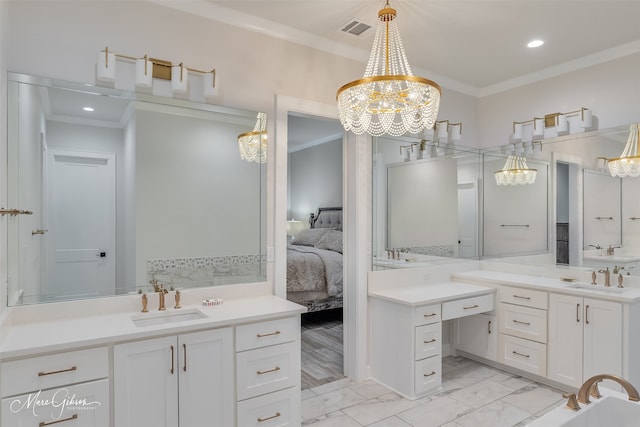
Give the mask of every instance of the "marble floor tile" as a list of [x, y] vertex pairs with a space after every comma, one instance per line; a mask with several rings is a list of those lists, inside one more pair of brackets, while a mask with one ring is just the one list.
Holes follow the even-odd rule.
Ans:
[[343, 409], [343, 412], [355, 420], [362, 425], [368, 425], [382, 420], [398, 414], [418, 405], [417, 403], [404, 398], [396, 393], [389, 393], [373, 399], [368, 400], [360, 404]]
[[314, 419], [324, 414], [328, 414], [356, 404], [364, 402], [366, 399], [354, 391], [345, 387], [309, 398], [302, 401], [302, 417], [306, 420]]
[[389, 389], [385, 386], [373, 380], [366, 380], [365, 382], [359, 383], [354, 382], [349, 385], [349, 388], [368, 399], [372, 399], [389, 393]]
[[536, 384], [535, 381], [513, 374], [506, 372], [499, 371], [496, 375], [489, 378], [493, 381], [500, 383], [515, 390], [521, 389], [523, 387]]
[[442, 375], [443, 381], [448, 380], [453, 380], [466, 387], [496, 375], [501, 371], [487, 366], [478, 364], [476, 365], [469, 366], [454, 370]]
[[429, 401], [409, 410], [397, 415], [399, 418], [413, 426], [426, 427], [436, 427], [448, 422], [455, 420], [459, 417], [473, 411], [473, 408], [447, 396], [443, 396]]
[[562, 392], [547, 387], [533, 384], [520, 389], [501, 399], [505, 402], [520, 408], [533, 414], [538, 412], [546, 408], [562, 399]]
[[511, 427], [517, 424], [521, 421], [532, 415], [521, 409], [499, 400], [487, 405], [455, 420], [461, 427]]
[[316, 427], [361, 427], [361, 425], [340, 411], [337, 411], [326, 415], [322, 415], [315, 419], [307, 420], [302, 423], [302, 426], [307, 427], [311, 426]]
[[462, 427], [524, 427], [549, 411], [565, 403], [560, 390], [460, 357], [443, 358], [443, 365], [448, 371], [443, 376], [442, 388], [438, 392], [414, 401], [404, 398], [373, 380], [358, 383], [345, 379], [326, 384], [303, 391], [302, 413], [305, 427]]
[[320, 395], [346, 387], [348, 387], [352, 382], [350, 379], [347, 378], [339, 380], [308, 389], [317, 395]]
[[461, 389], [449, 394], [450, 397], [476, 409], [484, 406], [496, 400], [498, 400], [514, 392], [512, 388], [488, 379]]
[[[400, 418], [393, 416], [377, 422], [366, 427], [414, 427], [400, 419]], [[451, 426], [454, 427], [456, 426]]]

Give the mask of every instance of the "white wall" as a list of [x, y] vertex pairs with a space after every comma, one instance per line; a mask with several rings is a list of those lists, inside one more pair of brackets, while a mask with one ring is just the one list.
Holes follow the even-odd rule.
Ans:
[[335, 207], [342, 206], [343, 198], [343, 173], [342, 138], [288, 154], [290, 207], [287, 217], [291, 219], [307, 221], [311, 212], [317, 212], [318, 207]]
[[640, 85], [637, 81], [640, 68], [640, 54], [636, 54], [602, 64], [497, 94], [480, 98], [478, 105], [478, 118], [480, 124], [478, 137], [479, 147], [491, 147], [509, 144], [513, 122], [528, 120], [551, 113], [573, 111], [583, 107], [590, 108], [593, 112], [595, 125], [601, 129], [637, 122], [640, 114]]

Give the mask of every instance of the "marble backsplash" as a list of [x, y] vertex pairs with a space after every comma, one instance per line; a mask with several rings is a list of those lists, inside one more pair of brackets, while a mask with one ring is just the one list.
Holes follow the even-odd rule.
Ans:
[[241, 255], [237, 256], [204, 257], [154, 260], [147, 260], [147, 281], [156, 280], [167, 288], [188, 288], [223, 285], [241, 283], [249, 283], [262, 281], [266, 280], [266, 257], [262, 255]]

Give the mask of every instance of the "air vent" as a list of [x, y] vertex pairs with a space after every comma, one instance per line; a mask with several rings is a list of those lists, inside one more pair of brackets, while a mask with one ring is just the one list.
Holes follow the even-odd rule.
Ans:
[[341, 25], [340, 31], [354, 35], [359, 36], [369, 29], [372, 26], [354, 18], [352, 19], [342, 26]]

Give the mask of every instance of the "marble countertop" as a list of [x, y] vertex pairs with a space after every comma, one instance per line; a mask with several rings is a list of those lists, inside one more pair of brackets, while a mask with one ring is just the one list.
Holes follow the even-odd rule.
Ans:
[[[564, 281], [559, 278], [535, 276], [530, 275], [486, 270], [474, 270], [476, 271], [461, 272], [452, 274], [452, 280], [468, 283], [492, 285], [507, 285], [540, 290], [551, 291], [557, 293], [586, 297], [619, 302], [630, 303], [640, 301], [640, 289], [633, 287], [625, 287], [622, 290], [616, 287], [616, 277], [612, 274], [611, 281], [612, 285], [609, 289], [600, 284], [593, 286], [589, 282], [578, 280], [571, 282]], [[602, 282], [602, 275], [598, 274], [598, 280]]]
[[454, 282], [445, 282], [420, 286], [393, 288], [369, 292], [368, 296], [411, 306], [415, 306], [438, 303], [451, 300], [493, 293], [497, 290], [494, 288], [452, 281]]
[[[207, 307], [197, 304], [184, 305], [182, 309], [167, 308], [166, 312], [159, 312], [150, 308], [149, 314], [138, 311], [122, 311], [106, 314], [66, 317], [54, 319], [41, 319], [30, 322], [17, 322], [4, 327], [0, 343], [0, 360], [26, 357], [37, 354], [80, 348], [189, 332], [204, 329], [222, 327], [300, 314], [306, 311], [305, 307], [272, 295], [263, 295], [253, 297], [225, 299], [223, 304]], [[136, 326], [132, 320], [141, 316], [169, 315], [182, 310], [187, 311], [199, 310], [204, 314], [203, 318], [192, 320], [146, 326]]]

